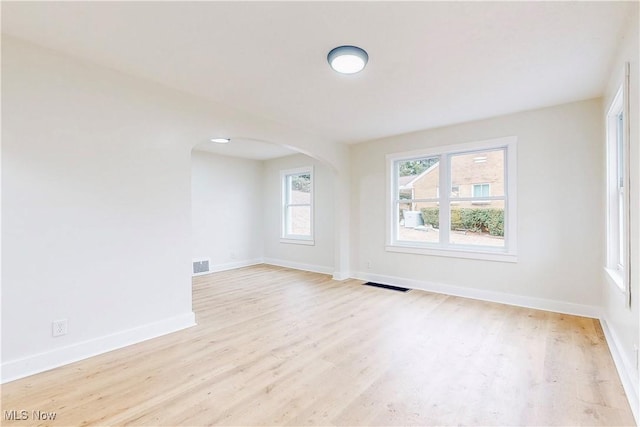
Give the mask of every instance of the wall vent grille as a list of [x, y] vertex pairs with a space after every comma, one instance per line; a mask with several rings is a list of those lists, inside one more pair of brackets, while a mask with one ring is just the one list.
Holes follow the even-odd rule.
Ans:
[[198, 260], [194, 260], [193, 263], [193, 275], [197, 275], [209, 273], [210, 271], [210, 263], [208, 259], [200, 259]]

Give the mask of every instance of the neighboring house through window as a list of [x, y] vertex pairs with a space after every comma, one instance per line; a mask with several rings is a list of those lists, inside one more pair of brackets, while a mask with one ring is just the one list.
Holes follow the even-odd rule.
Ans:
[[281, 171], [282, 191], [282, 223], [281, 242], [312, 245], [314, 244], [313, 207], [313, 167], [303, 167], [303, 168]]
[[[387, 250], [391, 251], [510, 261], [516, 261], [515, 161], [515, 136], [467, 144], [434, 148], [407, 153], [387, 155], [390, 187], [388, 218]], [[439, 191], [447, 187], [450, 191]]]

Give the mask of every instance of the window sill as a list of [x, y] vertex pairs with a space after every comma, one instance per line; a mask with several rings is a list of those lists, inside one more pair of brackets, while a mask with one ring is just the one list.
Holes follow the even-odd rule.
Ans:
[[301, 239], [285, 238], [281, 238], [279, 243], [289, 244], [306, 245], [310, 246], [314, 246], [316, 242], [312, 239]]
[[624, 294], [625, 290], [624, 279], [622, 275], [618, 270], [612, 269], [606, 267], [604, 268], [607, 280], [610, 284]]
[[416, 254], [458, 258], [491, 261], [515, 263], [518, 261], [516, 254], [499, 251], [466, 249], [458, 248], [441, 248], [443, 247], [433, 248], [420, 247], [398, 244], [394, 244], [385, 246], [386, 251], [392, 252]]

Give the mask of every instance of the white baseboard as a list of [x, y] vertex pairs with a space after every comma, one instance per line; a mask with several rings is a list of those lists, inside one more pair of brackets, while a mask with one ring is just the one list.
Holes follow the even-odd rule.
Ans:
[[610, 328], [606, 316], [602, 316], [600, 320], [613, 359], [635, 419], [637, 425], [639, 423], [640, 407], [640, 398], [639, 391], [640, 385], [633, 365], [625, 353], [618, 337], [614, 330]]
[[262, 258], [255, 258], [257, 259], [241, 260], [227, 263], [217, 264], [213, 264], [209, 263], [209, 271], [198, 273], [191, 274], [194, 277], [205, 275], [217, 272], [225, 271], [245, 267], [255, 265], [262, 264], [263, 262]]
[[287, 260], [276, 259], [272, 258], [264, 258], [263, 261], [266, 264], [306, 271], [314, 272], [324, 274], [333, 274], [333, 268], [331, 267], [315, 265], [295, 262]]
[[422, 290], [450, 295], [523, 307], [594, 318], [600, 318], [600, 311], [599, 307], [545, 299], [486, 290], [403, 278], [359, 272], [355, 272], [353, 277], [361, 280]]
[[333, 280], [342, 281], [342, 280], [346, 280], [351, 278], [351, 276], [350, 272], [346, 272], [334, 271], [333, 274]]
[[225, 271], [244, 267], [261, 264], [264, 262], [260, 257], [255, 259], [243, 260], [231, 262], [229, 263], [210, 265], [210, 271], [203, 274], [208, 274], [216, 272]]
[[23, 358], [2, 363], [2, 370], [1, 384], [65, 365], [94, 356], [154, 338], [196, 325], [194, 312], [189, 312], [184, 314], [119, 332], [33, 355]]

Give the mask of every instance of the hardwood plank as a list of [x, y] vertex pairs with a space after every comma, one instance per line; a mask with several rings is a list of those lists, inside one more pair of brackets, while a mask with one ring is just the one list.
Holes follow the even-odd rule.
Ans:
[[619, 425], [635, 424], [598, 320], [417, 291], [403, 293], [363, 286], [358, 280], [333, 281], [329, 276], [265, 265], [260, 265], [193, 278], [193, 299], [198, 325], [192, 328], [2, 385], [2, 412], [14, 410], [57, 412], [55, 420], [2, 421], [2, 425], [191, 425]]

